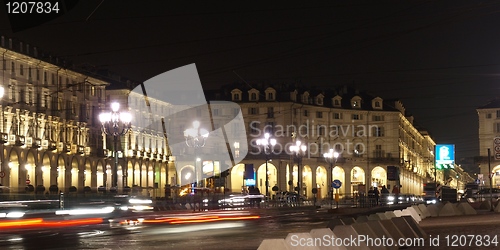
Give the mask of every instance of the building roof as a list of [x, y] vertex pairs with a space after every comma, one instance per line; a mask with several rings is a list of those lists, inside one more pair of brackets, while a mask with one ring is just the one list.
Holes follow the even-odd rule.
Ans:
[[[250, 85], [246, 83], [234, 83], [230, 84], [224, 85], [217, 89], [205, 90], [205, 94], [208, 100], [222, 100], [231, 101], [232, 97], [231, 92], [236, 89], [242, 91], [241, 99], [237, 102], [251, 102], [248, 93], [249, 90], [254, 89], [258, 90], [260, 95], [258, 102], [293, 102], [291, 98], [291, 93], [297, 90], [297, 103], [301, 103], [301, 95], [307, 91], [311, 101], [307, 104], [312, 105], [328, 107], [333, 107], [332, 98], [339, 95], [341, 98], [341, 103], [340, 108], [347, 109], [353, 109], [351, 105], [351, 99], [356, 96], [361, 97], [361, 106], [360, 110], [375, 110], [372, 105], [372, 100], [378, 97], [382, 99], [382, 110], [387, 111], [402, 111], [397, 107], [396, 102], [401, 102], [396, 99], [384, 100], [383, 97], [376, 96], [364, 91], [360, 91], [355, 88], [345, 85], [332, 88], [321, 88], [312, 85], [283, 83], [277, 84], [254, 84]], [[267, 101], [265, 97], [265, 90], [270, 87], [276, 90], [276, 96], [274, 101]], [[315, 105], [314, 98], [316, 97], [322, 93], [324, 100], [322, 105]]]
[[500, 108], [500, 98], [496, 98], [496, 99], [491, 100], [486, 104], [477, 108], [478, 109], [487, 109], [496, 108]]

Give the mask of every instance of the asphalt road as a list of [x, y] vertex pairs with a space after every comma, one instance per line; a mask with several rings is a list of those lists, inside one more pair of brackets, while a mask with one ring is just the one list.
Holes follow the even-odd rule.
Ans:
[[257, 249], [264, 238], [284, 238], [290, 232], [306, 232], [312, 229], [325, 227], [328, 220], [332, 215], [325, 212], [317, 212], [313, 210], [284, 210], [280, 211], [276, 210], [261, 209], [251, 211], [252, 214], [258, 214], [261, 219], [251, 220], [242, 220], [215, 222], [174, 225], [166, 223], [146, 224], [137, 226], [113, 227], [108, 224], [63, 228], [9, 232], [0, 232], [0, 249], [219, 249], [223, 248], [230, 249]]
[[[145, 224], [136, 226], [112, 227], [108, 223], [88, 226], [21, 231], [0, 231], [0, 249], [170, 249], [257, 249], [263, 239], [272, 238], [284, 238], [290, 233], [308, 232], [315, 228], [325, 228], [330, 218], [347, 214], [371, 213], [388, 208], [381, 207], [371, 211], [351, 209], [345, 209], [343, 213], [328, 213], [324, 210], [318, 211], [311, 209], [264, 209], [246, 210], [247, 213], [261, 216], [255, 220], [238, 220], [185, 224], [171, 224], [167, 223]], [[427, 218], [422, 221], [420, 225], [433, 241], [433, 246], [428, 239], [420, 246], [411, 246], [406, 249], [500, 249], [500, 214], [482, 211], [480, 215]], [[490, 246], [485, 246], [488, 241]]]

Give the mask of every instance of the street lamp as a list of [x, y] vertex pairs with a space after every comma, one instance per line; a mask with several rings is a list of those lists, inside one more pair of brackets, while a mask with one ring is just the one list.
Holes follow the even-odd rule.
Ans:
[[300, 140], [296, 140], [296, 145], [291, 145], [290, 147], [290, 151], [294, 154], [297, 161], [298, 167], [297, 189], [298, 195], [298, 201], [300, 205], [301, 184], [302, 182], [302, 173], [301, 169], [302, 159], [306, 152], [307, 148], [306, 144], [302, 144]]
[[271, 153], [273, 149], [269, 147], [274, 147], [276, 144], [276, 139], [272, 138], [270, 138], [270, 134], [265, 132], [264, 137], [265, 138], [259, 139], [256, 141], [257, 145], [262, 145], [264, 148], [264, 153], [266, 157], [266, 162], [265, 169], [266, 173], [265, 174], [266, 178], [265, 183], [266, 187], [265, 188], [266, 200], [269, 196], [269, 183], [268, 164], [270, 151]]
[[195, 163], [194, 170], [195, 180], [194, 187], [196, 187], [198, 183], [198, 173], [197, 169], [198, 151], [200, 148], [204, 147], [206, 142], [206, 138], [209, 136], [209, 132], [206, 129], [200, 128], [200, 122], [195, 120], [192, 124], [193, 128], [189, 128], [184, 131], [184, 136], [188, 147], [193, 147], [195, 151]]
[[[329, 152], [323, 154], [324, 157], [326, 162], [328, 162], [330, 165], [330, 182], [334, 182], [333, 181], [333, 165], [336, 164], [339, 154], [338, 152], [334, 151], [334, 149], [330, 149]], [[332, 183], [330, 183], [329, 187], [330, 197], [330, 209], [332, 209], [333, 199], [333, 190]]]
[[[2, 105], [0, 110], [1, 114], [1, 119], [2, 123], [1, 124], [2, 130], [0, 134], [0, 144], [1, 146], [0, 151], [1, 149], [0, 156], [0, 175], [3, 176], [5, 175], [4, 168], [4, 150], [3, 146], [6, 141], [7, 143], [7, 138], [3, 138], [5, 133], [5, 137], [7, 137], [7, 134], [3, 131], [4, 125], [3, 127], [5, 121], [3, 120], [5, 120], [3, 116], [3, 105]], [[4, 95], [5, 91], [4, 87], [2, 86], [0, 86], [0, 99], [2, 99]], [[9, 174], [10, 176], [10, 171]]]
[[[131, 123], [132, 117], [129, 112], [119, 112], [120, 104], [114, 101], [111, 105], [111, 112], [104, 112], [99, 115], [99, 119], [102, 124], [102, 130], [106, 135], [110, 135], [114, 137], [114, 155], [115, 159], [114, 166], [112, 169], [112, 183], [111, 188], [118, 190], [118, 170], [117, 172], [118, 164], [118, 137], [123, 135], [127, 133], [131, 127]], [[122, 171], [123, 180], [123, 184], [124, 188], [127, 185], [126, 180], [126, 171]]]

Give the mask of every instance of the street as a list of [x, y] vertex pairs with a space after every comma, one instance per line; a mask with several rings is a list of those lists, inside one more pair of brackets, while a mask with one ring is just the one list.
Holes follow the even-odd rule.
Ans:
[[[0, 244], [3, 249], [221, 249], [222, 247], [230, 249], [257, 249], [263, 239], [268, 238], [284, 238], [290, 232], [307, 232], [314, 228], [326, 227], [326, 218], [332, 216], [324, 212], [320, 213], [313, 210], [300, 211], [296, 210], [274, 211], [263, 209], [250, 210], [250, 214], [259, 215], [261, 219], [251, 220], [237, 220], [213, 222], [180, 224], [170, 224], [166, 223], [150, 224], [146, 223], [138, 226], [128, 226], [111, 228], [109, 224], [103, 224], [66, 228], [60, 228], [37, 231], [0, 232]], [[204, 216], [211, 215], [208, 211]]]
[[[152, 213], [145, 217], [144, 223], [139, 225], [113, 225], [106, 223], [73, 227], [37, 229], [27, 230], [4, 230], [0, 232], [0, 244], [3, 249], [219, 249], [223, 248], [232, 249], [257, 249], [263, 239], [274, 238], [284, 238], [290, 233], [308, 232], [312, 229], [326, 227], [328, 220], [342, 214], [330, 214], [325, 211], [304, 207], [293, 209], [254, 209], [246, 210], [194, 212], [188, 211], [172, 213]], [[432, 241], [426, 240], [424, 246], [413, 246], [408, 248], [419, 250], [437, 247], [441, 249], [463, 249], [467, 248], [482, 249], [498, 249], [500, 230], [497, 225], [500, 220], [500, 214], [483, 211], [478, 215], [441, 217], [426, 218], [419, 224]], [[374, 212], [387, 208], [381, 207], [370, 210]], [[362, 214], [368, 211], [357, 210]], [[489, 240], [489, 246], [485, 246]]]

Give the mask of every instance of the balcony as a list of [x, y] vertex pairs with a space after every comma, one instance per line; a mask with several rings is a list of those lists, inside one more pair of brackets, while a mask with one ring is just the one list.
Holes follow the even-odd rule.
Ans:
[[0, 133], [0, 143], [3, 144], [7, 143], [8, 141], [8, 134], [6, 133]]
[[79, 145], [78, 144], [76, 153], [81, 155], [85, 154], [85, 147], [83, 145]]
[[57, 150], [60, 152], [67, 153], [65, 152], [70, 152], [71, 150], [71, 144], [67, 144], [63, 142], [59, 142], [58, 144], [57, 142]]
[[14, 140], [14, 145], [17, 146], [24, 146], [25, 144], [25, 138], [24, 136], [16, 135], [12, 135], [11, 138], [11, 140], [13, 136]]
[[100, 157], [108, 157], [109, 153], [109, 150], [107, 149], [98, 149], [97, 152], [97, 156]]
[[47, 150], [48, 150], [52, 151], [57, 149], [57, 145], [55, 141], [48, 141], [48, 146]]
[[42, 140], [41, 143], [41, 147], [44, 149], [48, 149], [46, 150], [52, 151], [56, 149], [57, 147], [56, 148], [56, 143], [53, 141], [46, 140]]
[[42, 140], [38, 138], [28, 137], [26, 137], [26, 145], [31, 147], [34, 148], [40, 148], [41, 146]]

